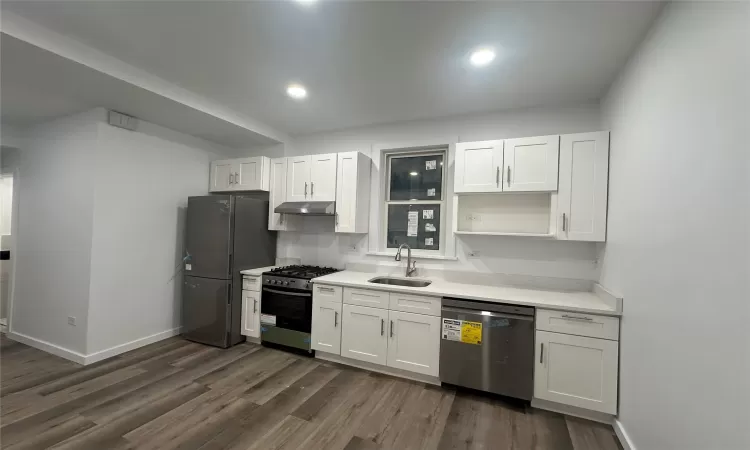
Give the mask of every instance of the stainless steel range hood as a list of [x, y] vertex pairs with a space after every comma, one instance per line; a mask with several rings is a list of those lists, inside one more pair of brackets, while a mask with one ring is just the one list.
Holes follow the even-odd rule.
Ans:
[[317, 202], [313, 201], [311, 202], [286, 202], [282, 203], [274, 209], [274, 213], [305, 215], [335, 215], [335, 202], [327, 202], [323, 201]]

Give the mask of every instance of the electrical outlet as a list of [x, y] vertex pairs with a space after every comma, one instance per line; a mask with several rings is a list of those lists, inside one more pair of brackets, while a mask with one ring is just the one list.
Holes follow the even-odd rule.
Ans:
[[470, 257], [475, 258], [480, 257], [481, 254], [480, 251], [469, 251], [468, 253], [468, 257]]
[[76, 318], [72, 316], [68, 316], [68, 324], [72, 326], [76, 326]]

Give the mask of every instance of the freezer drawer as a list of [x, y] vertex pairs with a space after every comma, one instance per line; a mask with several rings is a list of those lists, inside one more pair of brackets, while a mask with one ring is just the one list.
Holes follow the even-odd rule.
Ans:
[[507, 396], [528, 400], [533, 397], [534, 337], [534, 309], [506, 305], [443, 299], [441, 318], [440, 375], [442, 382]]
[[229, 346], [228, 342], [230, 329], [228, 325], [231, 319], [231, 313], [229, 299], [231, 282], [227, 280], [220, 280], [187, 276], [184, 278], [183, 291], [182, 320], [182, 336], [192, 341], [224, 348]]

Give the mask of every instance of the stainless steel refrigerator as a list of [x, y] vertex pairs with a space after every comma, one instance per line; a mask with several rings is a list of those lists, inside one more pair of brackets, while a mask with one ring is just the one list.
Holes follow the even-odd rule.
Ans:
[[184, 279], [182, 295], [182, 335], [188, 340], [224, 348], [234, 345], [245, 340], [241, 332], [242, 290], [242, 270], [274, 265], [276, 253], [276, 232], [268, 230], [269, 201], [252, 196], [234, 195], [211, 195], [188, 198], [186, 229], [186, 255], [184, 263]]

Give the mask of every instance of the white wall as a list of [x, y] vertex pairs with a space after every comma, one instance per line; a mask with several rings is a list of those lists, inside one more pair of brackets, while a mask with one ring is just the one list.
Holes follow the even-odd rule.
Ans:
[[95, 197], [88, 340], [87, 350], [89, 354], [180, 327], [181, 272], [176, 274], [183, 251], [184, 222], [188, 196], [207, 194], [210, 161], [217, 158], [209, 144], [146, 122], [140, 122], [137, 133], [99, 123], [97, 162], [98, 172]]
[[[445, 119], [408, 122], [295, 137], [283, 150], [286, 155], [300, 155], [358, 150], [370, 156], [373, 145], [445, 138], [449, 141], [467, 141], [592, 131], [600, 130], [600, 112], [598, 104], [560, 108], [536, 108], [489, 114], [464, 116]], [[468, 272], [497, 273], [590, 280], [598, 279], [597, 258], [597, 245], [593, 243], [536, 240], [524, 238], [465, 236], [457, 240], [457, 261], [420, 260], [418, 267], [430, 269]], [[354, 263], [381, 264], [395, 267], [404, 264], [393, 262], [391, 257], [367, 256], [368, 242], [366, 235], [337, 235], [332, 233], [333, 223], [331, 218], [306, 218], [305, 232], [280, 232], [278, 247], [279, 257], [301, 258], [304, 263], [341, 267]], [[269, 156], [278, 156], [281, 150], [276, 147], [262, 151]], [[466, 254], [473, 249], [481, 251], [480, 257], [470, 259]]]
[[[164, 336], [180, 327], [181, 274], [175, 272], [182, 253], [185, 210], [188, 196], [208, 194], [209, 161], [223, 157], [232, 150], [145, 122], [140, 122], [136, 133], [106, 125], [106, 109], [97, 109], [30, 129], [24, 137], [25, 147], [21, 153], [15, 293], [12, 303], [11, 332], [25, 336], [31, 345], [45, 343], [62, 349], [61, 354], [79, 361], [100, 351], [109, 355], [128, 350], [127, 345], [154, 335]], [[68, 316], [76, 317], [76, 326], [68, 325]]]
[[[21, 157], [19, 188], [18, 230], [15, 257], [16, 272], [10, 331], [58, 346], [73, 352], [85, 353], [93, 212], [95, 162], [97, 127], [90, 112], [58, 120], [30, 130]], [[77, 326], [68, 325], [68, 315], [77, 318]]]
[[750, 8], [747, 3], [676, 3], [670, 4], [605, 100], [603, 110], [611, 136], [608, 241], [603, 255], [601, 283], [625, 297], [621, 335], [620, 422], [637, 450], [750, 449], [750, 327], [750, 235], [750, 154], [746, 131], [750, 118], [750, 50]]

